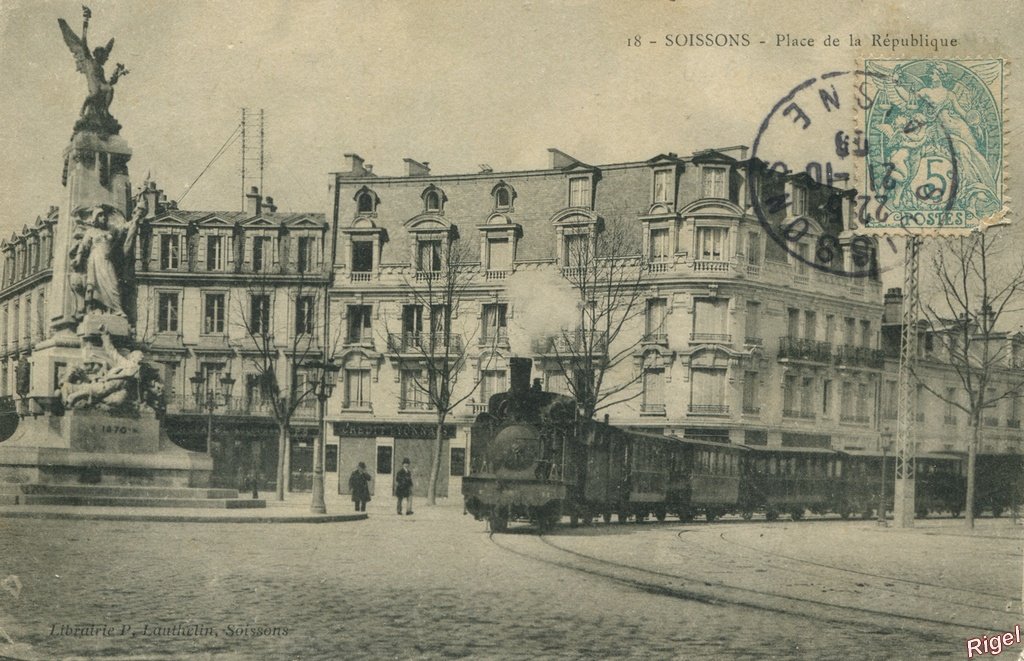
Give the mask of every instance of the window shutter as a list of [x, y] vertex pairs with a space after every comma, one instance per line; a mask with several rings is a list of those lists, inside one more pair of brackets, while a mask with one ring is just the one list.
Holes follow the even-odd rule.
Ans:
[[252, 257], [252, 245], [254, 240], [254, 236], [248, 236], [247, 233], [239, 234], [238, 242], [242, 255], [242, 263], [244, 271], [251, 271]]
[[207, 233], [201, 233], [197, 235], [197, 266], [199, 270], [206, 270], [207, 265], [206, 258], [208, 235]]
[[235, 265], [237, 262], [234, 251], [234, 237], [230, 234], [226, 234], [223, 238], [224, 244], [223, 260], [224, 270], [230, 272], [235, 270]]

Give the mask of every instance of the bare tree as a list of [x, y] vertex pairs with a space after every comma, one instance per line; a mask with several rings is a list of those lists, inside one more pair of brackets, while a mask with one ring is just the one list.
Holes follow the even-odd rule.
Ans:
[[470, 247], [457, 241], [427, 247], [419, 257], [414, 278], [405, 282], [420, 313], [426, 312], [429, 328], [425, 333], [422, 318], [413, 320], [403, 319], [402, 333], [388, 333], [388, 351], [413, 355], [415, 364], [424, 368], [411, 373], [418, 375], [410, 385], [422, 399], [423, 405], [435, 414], [435, 435], [433, 440], [427, 494], [428, 504], [435, 505], [440, 474], [445, 426], [449, 415], [471, 397], [480, 384], [480, 376], [473, 376], [468, 386], [461, 389], [457, 388], [470, 357], [470, 350], [476, 336], [476, 328], [460, 334], [453, 328], [452, 320], [458, 318], [467, 306], [480, 266], [470, 260]]
[[641, 333], [630, 335], [634, 321], [644, 314], [642, 281], [647, 267], [634, 233], [619, 224], [570, 237], [566, 244], [562, 275], [578, 296], [578, 317], [575, 327], [562, 329], [542, 350], [553, 354], [560, 370], [566, 375], [569, 393], [576, 401], [583, 419], [591, 419], [602, 409], [637, 398], [639, 394], [633, 387], [642, 377], [642, 373], [630, 372], [631, 376], [616, 375], [615, 379], [606, 379], [609, 373], [625, 361], [631, 360], [644, 339]]
[[[1024, 377], [1019, 370], [1011, 370], [1011, 349], [1007, 333], [997, 330], [1000, 322], [1021, 309], [1024, 290], [1024, 260], [999, 248], [998, 227], [983, 232], [947, 239], [939, 246], [931, 261], [932, 290], [922, 293], [922, 309], [928, 329], [939, 343], [949, 368], [954, 372], [967, 401], [949, 395], [946, 391], [915, 371], [915, 381], [939, 399], [967, 414], [972, 432], [968, 445], [968, 458], [965, 515], [967, 527], [974, 527], [976, 480], [976, 458], [984, 432], [984, 417], [986, 410], [996, 407], [1001, 400], [1018, 396], [1024, 388]], [[1004, 238], [1002, 246], [1011, 246]]]
[[[286, 277], [276, 273], [255, 273], [248, 276], [245, 297], [237, 302], [234, 322], [242, 327], [247, 335], [248, 343], [243, 354], [253, 370], [257, 382], [255, 391], [242, 396], [256, 395], [260, 399], [247, 405], [264, 408], [271, 414], [277, 427], [278, 449], [276, 472], [276, 499], [284, 500], [289, 480], [288, 453], [292, 422], [300, 408], [309, 407], [315, 399], [314, 386], [320, 375], [308, 372], [307, 365], [327, 358], [329, 329], [320, 321], [324, 318], [319, 312], [326, 303], [326, 281], [321, 273], [301, 270]], [[284, 322], [274, 319], [275, 298], [285, 295], [289, 312]], [[257, 445], [255, 465], [259, 465], [260, 449]]]

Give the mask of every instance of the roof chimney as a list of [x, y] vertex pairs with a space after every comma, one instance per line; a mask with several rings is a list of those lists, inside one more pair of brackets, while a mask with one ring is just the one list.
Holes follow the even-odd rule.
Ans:
[[549, 169], [565, 169], [579, 163], [578, 160], [556, 148], [549, 148]]
[[430, 172], [429, 162], [422, 162], [422, 163], [410, 158], [403, 158], [406, 168], [406, 176], [428, 176]]
[[261, 213], [261, 202], [262, 198], [259, 191], [258, 187], [252, 185], [250, 192], [246, 196], [246, 201], [245, 210], [248, 215], [252, 217], [259, 216]]
[[371, 164], [365, 164], [364, 168], [365, 174], [370, 175], [374, 174], [373, 173], [373, 165]]
[[359, 177], [367, 175], [368, 171], [364, 166], [364, 159], [356, 153], [346, 153], [344, 156], [346, 165], [348, 169], [347, 174], [350, 176]]
[[157, 184], [153, 181], [149, 181], [147, 186], [142, 193], [143, 198], [145, 201], [147, 211], [146, 216], [147, 219], [153, 219], [159, 212], [158, 207], [163, 195], [163, 191], [157, 188]]
[[277, 211], [277, 206], [275, 205], [273, 197], [269, 196], [265, 196], [263, 203], [263, 207], [268, 213], [273, 213]]

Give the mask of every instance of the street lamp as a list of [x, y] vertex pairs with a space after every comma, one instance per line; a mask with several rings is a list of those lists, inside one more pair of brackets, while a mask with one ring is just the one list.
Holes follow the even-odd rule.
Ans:
[[213, 411], [221, 406], [230, 407], [231, 395], [235, 380], [228, 371], [220, 378], [221, 392], [213, 391], [213, 384], [208, 384], [206, 375], [200, 370], [195, 373], [190, 379], [192, 385], [196, 403], [199, 408], [205, 407], [207, 411], [207, 423], [206, 454], [211, 456]]
[[320, 433], [314, 440], [313, 465], [312, 496], [310, 510], [314, 513], [322, 514], [326, 513], [326, 506], [324, 498], [324, 449], [327, 432], [326, 411], [326, 402], [330, 397], [335, 387], [340, 366], [336, 365], [332, 360], [322, 362], [316, 361], [306, 365], [317, 371], [317, 379], [313, 386], [313, 391], [319, 403], [318, 416], [319, 414]]

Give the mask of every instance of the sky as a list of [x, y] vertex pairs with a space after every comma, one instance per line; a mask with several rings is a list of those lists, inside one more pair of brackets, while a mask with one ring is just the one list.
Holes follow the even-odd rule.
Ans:
[[[645, 159], [668, 150], [683, 154], [710, 147], [751, 143], [770, 107], [795, 84], [828, 70], [854, 68], [859, 57], [882, 54], [868, 48], [822, 47], [826, 34], [915, 33], [960, 37], [959, 55], [999, 54], [1012, 59], [1022, 51], [1013, 26], [1021, 24], [1012, 3], [988, 2], [983, 13], [955, 4], [846, 2], [825, 13], [810, 1], [740, 2], [481, 1], [396, 2], [247, 0], [110, 0], [94, 3], [89, 37], [93, 47], [116, 37], [111, 61], [124, 63], [131, 73], [118, 83], [111, 109], [134, 153], [129, 167], [136, 186], [150, 173], [169, 197], [178, 200], [237, 127], [242, 106], [266, 111], [265, 193], [273, 196], [282, 210], [327, 212], [329, 173], [343, 168], [343, 153], [357, 152], [381, 174], [402, 174], [403, 157], [430, 162], [434, 173], [476, 172], [483, 163], [497, 170], [546, 168], [548, 147], [557, 147], [583, 161], [597, 164]], [[4, 91], [0, 98], [0, 184], [4, 203], [0, 231], [4, 236], [62, 201], [61, 157], [86, 90], [62, 39], [55, 20], [63, 16], [77, 32], [81, 26], [81, 3], [61, 0], [0, 0], [0, 62]], [[181, 202], [185, 209], [233, 210], [241, 206], [240, 150], [236, 141]], [[755, 43], [746, 49], [665, 46], [666, 35], [747, 32]], [[815, 47], [775, 46], [778, 34], [817, 39]], [[643, 46], [629, 46], [633, 35], [641, 35]]]

